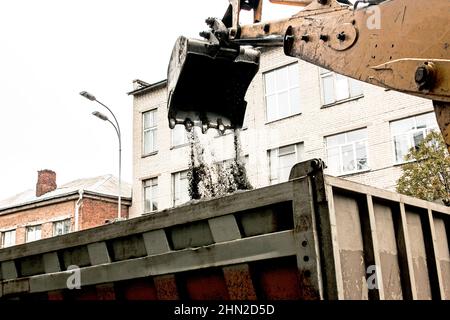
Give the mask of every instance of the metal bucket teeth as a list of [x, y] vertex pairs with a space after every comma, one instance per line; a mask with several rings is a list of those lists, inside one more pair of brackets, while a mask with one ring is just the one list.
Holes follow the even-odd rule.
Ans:
[[203, 133], [209, 128], [225, 129], [232, 128], [242, 128], [246, 107], [245, 94], [251, 82], [258, 70], [260, 53], [256, 49], [242, 47], [226, 48], [205, 41], [180, 37], [174, 46], [168, 70], [168, 115], [169, 125], [172, 129], [176, 124], [184, 124], [188, 130], [193, 125], [202, 127]]

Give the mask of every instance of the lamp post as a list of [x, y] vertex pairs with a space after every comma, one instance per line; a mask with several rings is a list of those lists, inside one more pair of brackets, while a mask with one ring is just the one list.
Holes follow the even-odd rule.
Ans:
[[93, 95], [85, 91], [83, 91], [79, 94], [91, 101], [95, 101], [104, 107], [110, 112], [114, 119], [115, 123], [114, 123], [105, 115], [98, 111], [94, 111], [92, 114], [101, 120], [109, 122], [114, 128], [117, 134], [119, 143], [119, 172], [118, 195], [118, 219], [121, 220], [121, 148], [122, 150], [121, 143], [121, 133], [119, 124], [114, 114], [111, 109], [101, 102], [96, 99]]

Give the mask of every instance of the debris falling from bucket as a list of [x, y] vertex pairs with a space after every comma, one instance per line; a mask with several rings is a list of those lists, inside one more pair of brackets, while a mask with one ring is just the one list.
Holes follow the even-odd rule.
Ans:
[[196, 200], [206, 198], [221, 197], [235, 192], [239, 190], [249, 190], [253, 188], [248, 179], [244, 161], [242, 155], [240, 138], [240, 134], [239, 130], [234, 130], [234, 158], [230, 161], [215, 162], [208, 166], [205, 160], [205, 149], [202, 145], [194, 129], [187, 133], [190, 147], [190, 153], [188, 177], [188, 190], [190, 198]]
[[242, 153], [240, 135], [240, 130], [236, 129], [234, 131], [234, 142], [235, 156], [234, 161], [232, 165], [232, 175], [234, 179], [237, 190], [248, 190], [253, 189], [251, 184], [248, 179], [245, 164], [243, 160]]
[[189, 194], [191, 199], [199, 199], [209, 197], [214, 197], [215, 195], [213, 188], [213, 183], [211, 173], [209, 168], [204, 160], [204, 148], [202, 147], [194, 129], [192, 129], [188, 134], [189, 141], [190, 147], [190, 158], [188, 174], [189, 187], [188, 188]]

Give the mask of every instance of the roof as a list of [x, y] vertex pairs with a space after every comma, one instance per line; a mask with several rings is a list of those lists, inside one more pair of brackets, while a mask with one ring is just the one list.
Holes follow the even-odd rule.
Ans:
[[[145, 93], [152, 90], [161, 88], [167, 85], [167, 79], [151, 84], [142, 85], [136, 89], [133, 90], [133, 91], [126, 93], [129, 95], [136, 95], [140, 94]], [[142, 83], [146, 83], [140, 80], [138, 80]]]
[[[146, 82], [139, 79], [135, 79], [133, 82], [137, 83], [137, 88], [136, 88], [126, 94], [130, 95], [134, 95], [132, 96], [138, 95], [149, 92], [150, 91], [164, 87], [167, 85], [167, 79], [162, 80], [151, 84], [149, 84]], [[277, 50], [279, 49], [276, 47], [260, 47], [257, 49], [263, 52]]]
[[[113, 197], [117, 197], [118, 179], [114, 176], [110, 174], [91, 178], [79, 179], [62, 185], [53, 191], [44, 194], [38, 198], [34, 189], [30, 189], [16, 195], [0, 201], [0, 211], [29, 204], [37, 203], [57, 198], [66, 197], [70, 195], [75, 194], [82, 190], [85, 192], [94, 194], [98, 196]], [[131, 197], [131, 185], [122, 181], [121, 192], [122, 197], [130, 199]]]

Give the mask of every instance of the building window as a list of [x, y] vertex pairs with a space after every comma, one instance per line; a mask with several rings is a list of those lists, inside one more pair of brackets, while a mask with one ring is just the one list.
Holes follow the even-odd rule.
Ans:
[[338, 102], [363, 95], [361, 82], [330, 71], [322, 68], [320, 68], [320, 73], [322, 93], [322, 97], [323, 105], [329, 105]]
[[274, 149], [268, 151], [269, 162], [270, 176], [270, 184], [274, 184], [282, 182], [288, 181], [290, 172], [293, 166], [297, 163], [301, 161], [303, 152], [303, 143], [294, 144]]
[[157, 110], [154, 110], [143, 113], [143, 155], [147, 155], [157, 150], [157, 114]]
[[267, 114], [267, 120], [268, 122], [284, 118], [296, 114], [300, 113], [300, 101], [299, 76], [298, 63], [297, 63], [271, 71], [264, 74], [266, 108]]
[[5, 231], [1, 233], [1, 240], [0, 247], [3, 248], [9, 247], [15, 245], [16, 239], [16, 230], [8, 230], [10, 231]]
[[[220, 165], [224, 167], [229, 167], [233, 165], [235, 163], [236, 159], [234, 157], [229, 159], [217, 161], [213, 162], [217, 165]], [[238, 160], [241, 161], [243, 163], [245, 168], [247, 169], [248, 167], [249, 159], [249, 155], [243, 155], [245, 156], [240, 156], [242, 157]]]
[[170, 130], [171, 132], [171, 143], [172, 147], [180, 146], [183, 145], [188, 144], [188, 137], [187, 132], [184, 126], [182, 125], [176, 125], [174, 129]]
[[434, 113], [427, 113], [424, 114], [391, 122], [390, 125], [394, 151], [395, 161], [396, 164], [404, 163], [405, 161], [404, 157], [412, 147], [418, 148], [417, 147], [427, 134], [432, 130], [438, 128], [436, 119]]
[[330, 173], [336, 175], [348, 174], [369, 169], [368, 163], [367, 140], [367, 129], [365, 128], [326, 137], [327, 157], [328, 160], [327, 165]]
[[26, 242], [29, 242], [39, 240], [41, 239], [41, 225], [37, 225], [35, 226], [31, 226], [26, 228]]
[[158, 182], [157, 178], [154, 178], [146, 180], [143, 182], [144, 194], [144, 212], [146, 213], [153, 212], [158, 210], [158, 201], [157, 194]]
[[188, 175], [188, 171], [186, 170], [187, 171], [177, 172], [172, 174], [172, 192], [173, 206], [179, 205], [188, 202], [190, 199], [188, 187], [189, 187]]
[[58, 221], [53, 223], [53, 236], [57, 236], [66, 234], [70, 232], [71, 226], [71, 219], [64, 219], [66, 220]]

